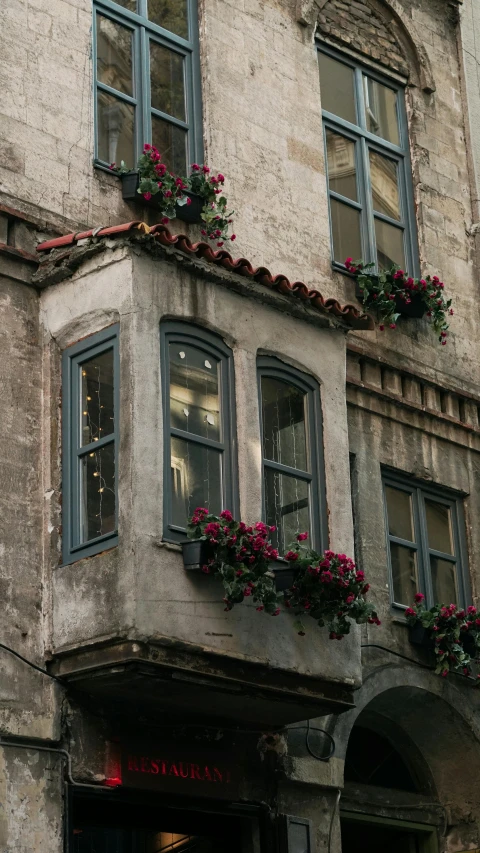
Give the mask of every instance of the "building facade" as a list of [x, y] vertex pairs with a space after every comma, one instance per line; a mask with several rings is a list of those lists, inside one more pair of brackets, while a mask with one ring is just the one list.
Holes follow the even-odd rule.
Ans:
[[[480, 10], [473, 0], [96, 0], [7, 0], [0, 12], [0, 245], [2, 437], [0, 540], [0, 853], [218, 853], [349, 853], [354, 850], [456, 853], [480, 848], [480, 698], [469, 677], [434, 674], [431, 654], [410, 644], [404, 612], [418, 590], [432, 603], [477, 604], [479, 576], [480, 357], [477, 342], [480, 210], [480, 91], [478, 79]], [[361, 624], [339, 643], [311, 619], [302, 637], [285, 607], [274, 619], [248, 602], [226, 611], [217, 579], [183, 569], [182, 548], [188, 518], [197, 506], [230, 510], [249, 525], [260, 519], [273, 526], [279, 550], [306, 529], [315, 548], [349, 554], [368, 578], [382, 625]], [[133, 170], [145, 144], [157, 146], [169, 171], [182, 175], [193, 162], [224, 173], [236, 241], [207, 240], [199, 223], [162, 219], [152, 199], [123, 197], [119, 162]], [[447, 343], [442, 347], [427, 318], [401, 318], [385, 331], [362, 306], [344, 262], [348, 256], [385, 268], [394, 262], [413, 277], [439, 274], [454, 303]]]

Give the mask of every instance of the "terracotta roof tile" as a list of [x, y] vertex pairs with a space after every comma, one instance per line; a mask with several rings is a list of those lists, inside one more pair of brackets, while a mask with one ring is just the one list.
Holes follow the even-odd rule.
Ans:
[[174, 247], [185, 254], [204, 259], [208, 262], [240, 275], [251, 278], [260, 284], [284, 294], [298, 297], [323, 313], [328, 313], [340, 319], [353, 328], [360, 329], [374, 329], [374, 323], [372, 318], [351, 304], [341, 305], [335, 298], [325, 298], [318, 290], [310, 289], [301, 281], [292, 282], [283, 274], [273, 275], [267, 267], [253, 267], [249, 260], [245, 258], [234, 259], [226, 249], [215, 250], [205, 242], [192, 243], [186, 235], [173, 235], [166, 226], [159, 224], [150, 227], [139, 220], [119, 225], [96, 228], [59, 237], [42, 243], [37, 246], [37, 251], [42, 252], [74, 245], [80, 240], [122, 235], [131, 232], [137, 232], [152, 237], [165, 247]]

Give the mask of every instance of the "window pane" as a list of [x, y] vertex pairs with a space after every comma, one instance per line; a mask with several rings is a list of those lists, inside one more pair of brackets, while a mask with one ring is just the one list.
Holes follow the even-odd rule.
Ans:
[[115, 163], [119, 164], [123, 160], [128, 167], [134, 167], [134, 107], [104, 92], [98, 91], [98, 158], [108, 164]]
[[97, 75], [99, 81], [125, 94], [133, 95], [132, 50], [133, 34], [131, 30], [118, 24], [112, 20], [97, 14]]
[[170, 171], [176, 174], [185, 175], [187, 167], [187, 135], [185, 130], [155, 116], [152, 116], [152, 142], [162, 155], [162, 160]]
[[334, 260], [343, 263], [347, 257], [352, 257], [359, 260], [362, 256], [362, 251], [360, 225], [360, 215], [358, 211], [330, 197], [332, 227]]
[[309, 484], [297, 478], [283, 474], [266, 467], [264, 477], [266, 522], [267, 524], [276, 526], [277, 530], [272, 536], [272, 541], [282, 552], [294, 539], [298, 532], [310, 531], [309, 502]]
[[416, 552], [413, 550], [392, 542], [390, 544], [393, 585], [394, 602], [407, 605], [412, 603], [416, 592], [418, 591], [418, 582]]
[[451, 511], [449, 507], [441, 503], [426, 499], [425, 504], [426, 515], [428, 534], [428, 542], [429, 548], [449, 554], [453, 554], [453, 550], [451, 530]]
[[193, 513], [197, 506], [206, 506], [213, 514], [219, 514], [223, 507], [221, 467], [221, 452], [175, 437], [171, 438], [171, 477], [172, 499], [172, 523], [177, 526], [185, 527], [188, 519]]
[[81, 446], [87, 445], [114, 432], [114, 362], [113, 349], [110, 349], [81, 364], [81, 391], [82, 425]]
[[148, 0], [148, 14], [149, 20], [166, 29], [186, 39], [188, 38], [188, 17], [187, 0]]
[[322, 108], [327, 111], [356, 124], [356, 116], [354, 90], [354, 72], [350, 67], [334, 59], [319, 51], [318, 54]]
[[115, 0], [113, 1], [132, 12], [137, 12], [137, 0]]
[[388, 514], [389, 534], [393, 536], [414, 542], [412, 507], [412, 498], [410, 494], [404, 491], [389, 486], [385, 486], [385, 490]]
[[355, 144], [346, 138], [327, 129], [326, 132], [329, 188], [333, 191], [345, 196], [355, 201], [357, 200], [356, 172], [355, 163]]
[[80, 461], [81, 471], [81, 499], [82, 505], [81, 520], [81, 542], [85, 542], [104, 534], [113, 532], [116, 528], [115, 511], [115, 447], [113, 442], [96, 451], [85, 455]]
[[305, 394], [296, 387], [283, 381], [267, 377], [262, 377], [261, 385], [262, 389], [263, 441], [264, 456], [268, 459], [303, 471], [310, 470], [307, 458], [305, 420]]
[[364, 77], [366, 116], [367, 129], [371, 132], [397, 145], [400, 145], [397, 112], [397, 92], [368, 77]]
[[397, 163], [373, 150], [369, 150], [370, 166], [370, 172], [372, 189], [373, 205], [375, 210], [388, 216], [394, 219], [400, 220], [400, 206], [398, 186]]
[[456, 564], [431, 556], [431, 570], [433, 591], [434, 603], [445, 604], [458, 603], [458, 594], [456, 586]]
[[395, 263], [403, 269], [405, 268], [404, 242], [404, 231], [381, 220], [375, 218], [375, 229], [377, 248], [377, 254], [378, 264], [380, 269], [385, 269]]
[[178, 119], [186, 121], [184, 83], [184, 57], [180, 54], [173, 51], [153, 41], [150, 41], [150, 69], [151, 91], [151, 104], [153, 108], [173, 116]]
[[221, 420], [219, 387], [220, 377], [220, 362], [200, 349], [181, 343], [169, 343], [170, 369], [170, 416], [171, 426], [207, 438], [219, 441], [221, 437], [220, 418]]

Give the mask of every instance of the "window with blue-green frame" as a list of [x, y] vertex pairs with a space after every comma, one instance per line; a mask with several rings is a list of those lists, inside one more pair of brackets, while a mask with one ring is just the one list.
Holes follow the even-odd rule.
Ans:
[[185, 175], [188, 165], [195, 161], [202, 162], [202, 118], [199, 55], [197, 0], [95, 0], [93, 15], [95, 109], [95, 163], [108, 168], [114, 162], [118, 167], [123, 160], [127, 167], [134, 168], [145, 143], [153, 144], [160, 151], [163, 161], [173, 173]]
[[404, 86], [374, 69], [336, 51], [318, 42], [318, 54], [328, 192], [332, 257], [334, 265], [342, 268], [347, 257], [375, 263], [378, 271], [387, 268], [394, 263], [412, 275], [418, 275], [419, 268], [417, 239]]
[[119, 394], [119, 326], [116, 324], [82, 340], [64, 351], [62, 369], [62, 507], [63, 563], [70, 563], [114, 546], [118, 544], [118, 512], [117, 497]]
[[310, 545], [319, 552], [327, 548], [328, 532], [326, 508], [321, 406], [319, 386], [315, 379], [274, 357], [262, 356], [257, 361], [259, 392], [260, 426], [262, 440], [263, 482], [263, 514], [265, 522], [276, 529], [272, 536], [273, 545], [283, 554], [299, 532], [308, 532]]
[[425, 596], [427, 605], [456, 603], [460, 607], [464, 607], [470, 595], [463, 497], [443, 487], [421, 483], [391, 470], [383, 472], [384, 507], [387, 537], [389, 582], [393, 608], [405, 608], [413, 603], [415, 592], [422, 592]]
[[185, 541], [188, 520], [198, 506], [207, 507], [213, 514], [218, 514], [224, 509], [229, 509], [235, 516], [238, 512], [238, 497], [234, 373], [233, 353], [221, 338], [206, 329], [180, 321], [169, 321], [161, 324], [161, 355], [164, 421], [164, 539], [172, 541]]

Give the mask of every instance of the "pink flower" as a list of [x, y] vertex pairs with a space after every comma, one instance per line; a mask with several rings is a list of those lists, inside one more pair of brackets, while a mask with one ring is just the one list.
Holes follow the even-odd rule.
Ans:
[[176, 178], [175, 183], [175, 185], [181, 188], [183, 188], [184, 184], [183, 185], [183, 180], [180, 178]]
[[202, 170], [204, 174], [208, 174], [210, 172], [210, 168], [205, 165], [202, 168]]
[[217, 181], [221, 182], [222, 184], [225, 180], [225, 178], [223, 174], [222, 173], [218, 173], [217, 177]]
[[306, 541], [304, 540], [308, 539], [308, 532], [303, 532], [305, 533], [299, 533], [296, 538], [297, 538], [297, 541]]
[[152, 195], [150, 192], [144, 192], [143, 195], [144, 199], [148, 201], [149, 200], [151, 199]]
[[469, 605], [467, 609], [467, 613], [470, 615], [475, 615], [477, 612], [476, 608], [472, 605]]
[[365, 577], [364, 571], [360, 570], [356, 572], [355, 579], [357, 582], [364, 581]]
[[233, 241], [236, 239], [236, 234], [232, 234], [230, 238], [232, 242]]
[[382, 323], [379, 327], [380, 332], [381, 331], [384, 331], [385, 327]]
[[264, 605], [261, 605], [256, 608], [257, 611], [260, 612], [264, 610]]
[[166, 225], [170, 222], [169, 221], [168, 217], [162, 217], [161, 222], [162, 224]]
[[200, 166], [196, 163], [193, 163], [191, 167], [192, 170], [194, 171], [198, 171], [200, 170]]
[[396, 324], [394, 323], [390, 323], [390, 327], [391, 329], [395, 329], [396, 328]]
[[416, 613], [414, 609], [410, 607], [408, 607], [407, 609], [406, 607], [405, 614], [407, 616], [416, 616]]
[[220, 514], [220, 518], [222, 518], [226, 520], [227, 521], [232, 521], [233, 517], [232, 513], [228, 510], [223, 510]]
[[223, 248], [224, 242], [222, 241], [218, 242], [217, 243], [217, 247], [221, 248], [222, 246]]
[[109, 168], [112, 170], [116, 168], [116, 163], [114, 162], [110, 164]]
[[186, 205], [189, 206], [191, 205], [192, 201], [190, 197], [188, 196], [187, 195], [186, 201]]
[[152, 146], [150, 144], [146, 143], [144, 145], [144, 152], [147, 152], [151, 150]]
[[285, 559], [290, 562], [298, 560], [298, 553], [293, 551], [288, 551], [285, 555]]
[[449, 670], [448, 669], [444, 669], [441, 674], [442, 677], [447, 677], [449, 672]]
[[166, 190], [164, 194], [166, 198], [170, 198], [173, 195], [171, 190]]
[[415, 602], [418, 603], [422, 602], [423, 601], [425, 597], [423, 593], [417, 592], [414, 597]]
[[333, 580], [333, 576], [331, 572], [327, 570], [320, 575], [320, 581], [323, 583], [329, 583]]
[[278, 616], [280, 613], [280, 608], [277, 608], [273, 613], [272, 615], [274, 616]]

